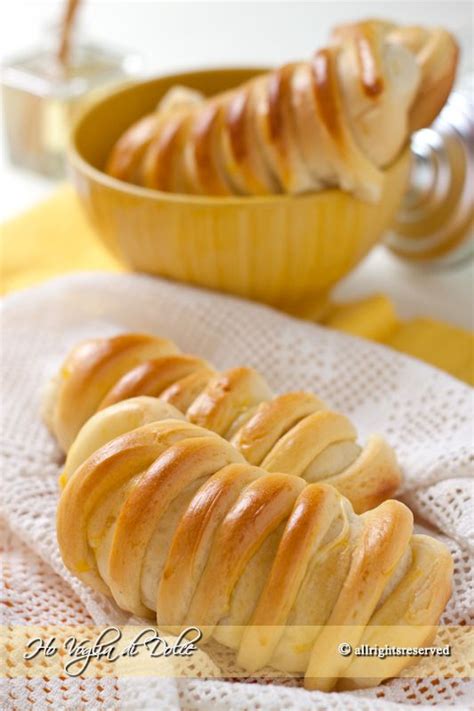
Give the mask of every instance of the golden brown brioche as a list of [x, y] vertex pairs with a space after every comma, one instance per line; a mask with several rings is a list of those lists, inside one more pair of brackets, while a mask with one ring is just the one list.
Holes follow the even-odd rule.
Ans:
[[[176, 86], [168, 92], [158, 104], [155, 112], [143, 118], [135, 123], [117, 143], [114, 151], [110, 158], [108, 170], [115, 177], [125, 181], [141, 184], [144, 180], [143, 161], [145, 154], [160, 128], [160, 117], [166, 115], [171, 126], [170, 115], [191, 107], [202, 100], [201, 94], [185, 87]], [[167, 127], [164, 133], [169, 136], [171, 128]]]
[[110, 175], [126, 181], [165, 191], [212, 195], [294, 193], [337, 187], [374, 202], [380, 197], [383, 168], [395, 159], [413, 130], [430, 124], [441, 109], [453, 84], [457, 61], [457, 44], [449, 33], [439, 28], [400, 27], [388, 22], [369, 20], [341, 26], [335, 30], [328, 46], [317, 51], [311, 60], [289, 64], [257, 77], [234, 89], [200, 101], [193, 91], [192, 99], [166, 98], [155, 113], [140, 120], [122, 135], [112, 150], [106, 168]]
[[[412, 535], [412, 513], [401, 503], [391, 500], [358, 517], [347, 499], [333, 487], [319, 483], [308, 484], [294, 475], [267, 472], [246, 462], [241, 454], [224, 438], [188, 422], [166, 418], [123, 434], [98, 449], [71, 474], [61, 494], [57, 517], [57, 531], [62, 557], [69, 570], [87, 584], [113, 598], [121, 608], [139, 616], [155, 617], [160, 628], [175, 631], [193, 624], [203, 628], [204, 634], [235, 650], [238, 663], [252, 673], [268, 665], [284, 672], [304, 673], [306, 687], [327, 690], [344, 686], [358, 687], [371, 685], [400, 672], [410, 659], [406, 657], [387, 658], [381, 669], [370, 659], [343, 657], [336, 652], [339, 642], [385, 644], [399, 641], [408, 646], [426, 644], [451, 592], [452, 559], [443, 545], [432, 538]], [[99, 440], [104, 410], [93, 418]]]
[[111, 338], [89, 340], [79, 344], [68, 356], [56, 378], [51, 381], [45, 400], [44, 417], [63, 449], [68, 450], [80, 428], [99, 407], [103, 399], [118, 380], [136, 366], [146, 360], [177, 352], [177, 347], [170, 341], [145, 334], [125, 334]]
[[455, 78], [459, 54], [458, 46], [449, 33], [440, 28], [434, 28], [430, 31], [420, 27], [406, 27], [395, 30], [391, 35], [394, 41], [402, 44], [415, 54], [420, 71], [421, 77], [420, 84], [416, 99], [410, 108], [409, 121], [409, 130], [412, 132], [429, 125], [442, 109], [451, 91]]
[[[240, 367], [219, 373], [202, 359], [178, 353], [177, 347], [169, 341], [144, 334], [125, 334], [107, 339], [95, 339], [81, 344], [69, 355], [49, 391], [45, 418], [66, 452], [74, 440], [73, 465], [67, 462], [64, 476], [77, 464], [74, 451], [90, 451], [97, 443], [89, 444], [89, 429], [79, 430], [96, 411], [103, 412], [101, 431], [110, 434], [109, 439], [134, 427], [182, 412], [190, 422], [217, 433], [231, 442], [251, 464], [258, 465], [270, 472], [283, 472], [300, 477], [308, 482], [323, 481], [334, 486], [349, 499], [357, 512], [368, 510], [394, 494], [401, 482], [401, 474], [394, 452], [382, 437], [373, 434], [363, 448], [356, 443], [357, 433], [350, 421], [341, 414], [328, 410], [323, 402], [309, 392], [295, 392], [274, 396], [264, 378], [252, 368]], [[172, 407], [168, 410], [149, 405], [153, 397]], [[123, 401], [131, 403], [123, 408]]]

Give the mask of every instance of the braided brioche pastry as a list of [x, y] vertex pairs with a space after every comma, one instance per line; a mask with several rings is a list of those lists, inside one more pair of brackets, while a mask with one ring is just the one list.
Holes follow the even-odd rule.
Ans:
[[[237, 367], [219, 374], [206, 362], [194, 356], [181, 354], [173, 342], [145, 334], [125, 334], [116, 337], [86, 341], [73, 349], [50, 388], [46, 401], [45, 418], [60, 444], [66, 451], [74, 444], [67, 461], [63, 481], [78, 464], [75, 451], [93, 451], [99, 444], [95, 439], [89, 445], [89, 429], [80, 432], [82, 426], [98, 411], [103, 413], [100, 430], [110, 438], [164, 416], [175, 417], [182, 412], [190, 422], [217, 433], [231, 442], [250, 464], [257, 465], [270, 472], [283, 472], [301, 477], [308, 482], [322, 481], [335, 487], [349, 499], [357, 512], [368, 510], [394, 494], [401, 481], [401, 473], [393, 451], [381, 436], [372, 435], [363, 448], [356, 443], [357, 432], [349, 420], [341, 414], [328, 410], [322, 401], [309, 392], [293, 392], [274, 396], [264, 378], [253, 368]], [[150, 407], [150, 398], [159, 398], [162, 402]], [[173, 407], [164, 412], [163, 403]], [[101, 438], [100, 445], [108, 440]]]
[[[286, 474], [270, 473], [248, 463], [232, 445], [218, 435], [183, 420], [167, 419], [147, 424], [114, 439], [94, 453], [73, 472], [61, 494], [57, 517], [57, 531], [62, 557], [70, 571], [88, 585], [113, 598], [121, 608], [142, 617], [155, 617], [160, 628], [175, 632], [192, 624], [236, 652], [238, 663], [251, 673], [268, 666], [282, 671], [305, 674], [306, 687], [324, 690], [369, 686], [398, 673], [407, 665], [407, 657], [386, 658], [382, 669], [371, 659], [343, 657], [337, 653], [338, 643], [417, 646], [429, 643], [450, 593], [452, 562], [446, 547], [430, 537], [412, 534], [412, 513], [402, 503], [391, 500], [358, 517], [350, 504], [335, 488]], [[96, 420], [97, 430], [104, 424]]]
[[317, 51], [311, 60], [289, 64], [255, 78], [237, 88], [200, 101], [194, 92], [166, 97], [157, 111], [134, 124], [121, 136], [111, 151], [106, 168], [109, 174], [121, 180], [164, 191], [210, 195], [252, 195], [317, 191], [329, 187], [338, 187], [368, 201], [377, 201], [381, 194], [382, 170], [396, 158], [413, 130], [430, 124], [443, 106], [453, 84], [457, 61], [457, 46], [450, 33], [438, 28], [400, 27], [388, 22], [370, 20], [336, 28], [328, 46]]

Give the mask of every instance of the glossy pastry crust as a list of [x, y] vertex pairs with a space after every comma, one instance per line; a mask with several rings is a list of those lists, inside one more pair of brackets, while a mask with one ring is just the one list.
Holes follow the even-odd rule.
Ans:
[[[130, 333], [109, 338], [95, 339], [80, 344], [70, 353], [48, 391], [45, 416], [49, 426], [64, 450], [68, 450], [74, 441], [84, 437], [81, 429], [96, 412], [109, 413], [115, 424], [123, 416], [125, 424], [131, 415], [128, 410], [112, 409], [129, 401], [135, 414], [144, 408], [143, 421], [133, 426], [152, 421], [155, 414], [148, 400], [156, 398], [172, 407], [167, 415], [174, 418], [179, 410], [192, 423], [219, 434], [231, 442], [250, 464], [257, 465], [270, 472], [282, 472], [300, 477], [307, 482], [323, 481], [334, 486], [351, 501], [356, 513], [368, 510], [393, 495], [401, 483], [402, 475], [393, 450], [380, 435], [372, 435], [364, 446], [357, 444], [357, 431], [344, 415], [328, 410], [325, 404], [312, 393], [298, 391], [275, 396], [262, 376], [254, 368], [238, 367], [219, 373], [207, 362], [197, 357], [179, 353], [175, 343], [151, 335]], [[128, 431], [124, 423], [119, 432]]]
[[[173, 631], [193, 625], [235, 651], [238, 664], [253, 673], [267, 666], [304, 675], [307, 688], [326, 690], [369, 686], [400, 672], [410, 658], [389, 657], [381, 670], [373, 667], [373, 660], [337, 655], [339, 642], [416, 645], [427, 644], [451, 592], [452, 561], [446, 547], [432, 538], [413, 534], [412, 514], [402, 503], [391, 500], [358, 517], [349, 503], [336, 489], [323, 483], [309, 484], [292, 474], [270, 473], [248, 463], [232, 445], [218, 435], [181, 419], [160, 419], [121, 435], [95, 451], [71, 473], [60, 498], [57, 519], [58, 538], [63, 560], [71, 572], [87, 584], [113, 598], [120, 607], [136, 615], [155, 618], [160, 628]], [[88, 423], [99, 437], [109, 412], [125, 403], [100, 411]]]

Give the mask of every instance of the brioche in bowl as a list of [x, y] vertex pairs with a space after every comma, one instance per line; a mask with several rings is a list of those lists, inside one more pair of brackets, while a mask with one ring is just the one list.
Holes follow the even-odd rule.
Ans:
[[[405, 190], [410, 163], [407, 147], [410, 132], [434, 117], [443, 104], [453, 80], [457, 48], [449, 33], [410, 28], [401, 29], [378, 20], [341, 27], [333, 33], [332, 43], [308, 61], [266, 72], [256, 69], [219, 69], [162, 77], [118, 89], [91, 106], [76, 123], [70, 152], [73, 181], [104, 243], [132, 268], [290, 308], [302, 301], [316, 301], [361, 260], [390, 224]], [[157, 103], [174, 87], [181, 85], [211, 98], [157, 115]], [[230, 149], [243, 140], [248, 150], [240, 164]], [[235, 106], [247, 107], [235, 124]], [[231, 143], [227, 118], [233, 116]]]
[[409, 156], [406, 151], [385, 173], [381, 199], [375, 204], [365, 202], [339, 190], [328, 190], [313, 194], [252, 197], [211, 197], [168, 193], [128, 184], [107, 175], [102, 169], [114, 141], [131, 122], [153, 108], [159, 97], [176, 84], [194, 87], [207, 94], [235, 85], [255, 74], [259, 70], [241, 69], [220, 69], [162, 77], [116, 90], [88, 109], [75, 126], [70, 153], [71, 175], [80, 197], [101, 239], [110, 251], [134, 270], [146, 272], [282, 306], [322, 295], [365, 256], [391, 222], [405, 190], [409, 169]]

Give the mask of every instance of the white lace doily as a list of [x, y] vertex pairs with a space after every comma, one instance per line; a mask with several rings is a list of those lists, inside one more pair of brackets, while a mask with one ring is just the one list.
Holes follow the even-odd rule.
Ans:
[[[1, 339], [2, 417], [0, 451], [2, 462], [2, 582], [2, 624], [100, 624], [126, 621], [127, 615], [68, 575], [61, 561], [55, 539], [55, 511], [58, 494], [56, 481], [62, 457], [39, 417], [41, 390], [69, 350], [79, 339], [128, 331], [148, 331], [174, 339], [184, 351], [197, 353], [222, 368], [245, 363], [261, 370], [276, 391], [305, 387], [353, 418], [362, 439], [374, 430], [385, 434], [396, 449], [407, 479], [401, 496], [427, 531], [444, 539], [455, 559], [454, 592], [443, 618], [444, 623], [469, 624], [472, 620], [472, 579], [473, 517], [472, 446], [473, 390], [450, 376], [381, 346], [287, 317], [263, 306], [138, 275], [86, 274], [66, 277], [5, 299], [2, 305]], [[393, 680], [375, 689], [332, 695], [306, 691], [289, 680], [287, 684], [233, 682], [196, 679], [167, 680], [154, 678], [87, 680], [66, 678], [2, 680], [2, 708], [91, 708], [130, 709], [252, 711], [257, 708], [285, 711], [325, 710], [356, 711], [403, 709], [419, 703], [468, 706], [471, 683], [456, 679], [426, 681], [407, 679]]]

